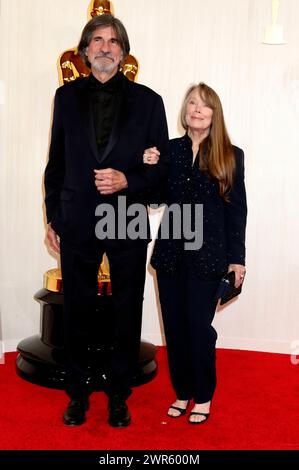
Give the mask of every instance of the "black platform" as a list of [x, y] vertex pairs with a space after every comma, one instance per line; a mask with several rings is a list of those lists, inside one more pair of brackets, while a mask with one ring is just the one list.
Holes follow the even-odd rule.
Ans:
[[[62, 324], [63, 312], [63, 294], [50, 291], [43, 288], [33, 297], [40, 303], [41, 309], [40, 313], [41, 319], [40, 334], [29, 337], [21, 341], [18, 345], [17, 349], [19, 353], [16, 362], [16, 366], [18, 375], [27, 381], [47, 387], [59, 389], [63, 389], [65, 384], [65, 377], [63, 335], [63, 328]], [[132, 386], [137, 386], [148, 382], [153, 379], [157, 371], [157, 364], [155, 360], [156, 348], [153, 344], [141, 340], [139, 360], [137, 369], [133, 377]], [[100, 364], [104, 349], [108, 345], [98, 344], [89, 347], [87, 352], [90, 362], [91, 375], [93, 378], [93, 385], [96, 390], [100, 390], [104, 387], [105, 377], [100, 371], [95, 370], [95, 364]], [[99, 331], [103, 330], [103, 316], [99, 313], [110, 308], [111, 296], [98, 296], [99, 323], [98, 327]]]

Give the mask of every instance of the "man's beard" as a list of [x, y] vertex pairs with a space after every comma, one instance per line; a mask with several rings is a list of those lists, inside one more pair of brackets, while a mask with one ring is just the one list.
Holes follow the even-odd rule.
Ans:
[[[95, 57], [93, 60], [91, 64], [92, 66], [97, 72], [102, 73], [110, 73], [114, 71], [119, 65], [118, 63], [116, 67], [116, 65], [115, 60], [112, 58], [108, 56], [105, 56], [108, 57], [111, 61], [111, 63], [105, 63], [104, 61], [100, 61], [97, 59], [101, 58], [105, 58], [106, 57], [104, 56], [101, 57]], [[122, 60], [122, 56], [121, 55], [121, 59], [120, 62]]]

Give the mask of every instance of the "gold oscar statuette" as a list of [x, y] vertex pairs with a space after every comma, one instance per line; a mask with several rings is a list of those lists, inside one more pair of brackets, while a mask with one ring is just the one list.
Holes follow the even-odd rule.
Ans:
[[[103, 260], [100, 266], [98, 273], [98, 295], [111, 295], [111, 286], [109, 270], [109, 264], [106, 255], [104, 255]], [[63, 288], [61, 270], [57, 268], [55, 268], [47, 271], [44, 276], [44, 288], [52, 292], [63, 293]]]

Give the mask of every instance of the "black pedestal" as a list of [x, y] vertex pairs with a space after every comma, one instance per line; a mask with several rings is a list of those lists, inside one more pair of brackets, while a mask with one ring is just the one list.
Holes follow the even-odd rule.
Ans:
[[[62, 323], [63, 309], [63, 294], [53, 292], [43, 288], [35, 295], [35, 299], [41, 304], [41, 323], [40, 334], [32, 336], [21, 341], [18, 345], [17, 349], [19, 353], [16, 362], [17, 372], [20, 377], [33, 383], [48, 387], [60, 389], [64, 389], [65, 379], [63, 335], [63, 327]], [[156, 349], [154, 345], [141, 340], [139, 360], [137, 369], [133, 377], [132, 386], [137, 386], [148, 382], [155, 376], [157, 369], [157, 365], [155, 359]], [[90, 361], [93, 365], [98, 362], [94, 359], [98, 356], [100, 364], [102, 354], [104, 353], [102, 344], [98, 344], [90, 347], [87, 353], [92, 360]], [[96, 374], [91, 365], [91, 375], [94, 376], [94, 389], [102, 390], [104, 383], [104, 379], [99, 370]], [[98, 296], [98, 308], [99, 312], [110, 308], [111, 297], [107, 296]], [[99, 322], [98, 329], [100, 332], [103, 328], [103, 316], [99, 314]]]

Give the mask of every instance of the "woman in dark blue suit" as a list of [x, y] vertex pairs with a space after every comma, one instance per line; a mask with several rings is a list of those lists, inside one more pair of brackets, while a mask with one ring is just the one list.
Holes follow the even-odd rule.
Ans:
[[[217, 93], [204, 83], [190, 87], [186, 94], [181, 111], [181, 121], [186, 132], [184, 136], [170, 141], [170, 171], [164, 201], [169, 206], [175, 204], [182, 208], [184, 203], [192, 206], [191, 227], [198, 232], [194, 211], [198, 204], [202, 204], [202, 216], [203, 242], [201, 248], [193, 249], [186, 249], [184, 234], [178, 240], [174, 227], [172, 234], [167, 238], [163, 237], [159, 231], [151, 261], [152, 266], [156, 269], [167, 347], [170, 372], [173, 386], [176, 393], [176, 400], [169, 408], [168, 415], [175, 418], [185, 415], [189, 401], [193, 399], [194, 405], [189, 417], [189, 423], [196, 424], [205, 422], [209, 417], [211, 401], [216, 387], [216, 344], [217, 334], [212, 325], [217, 303], [215, 295], [221, 277], [229, 271], [235, 271], [235, 286], [238, 287], [243, 281], [245, 273], [245, 231], [247, 211], [244, 177], [244, 155], [241, 149], [232, 145], [226, 130], [221, 103]], [[159, 160], [159, 150], [155, 147], [145, 150], [143, 163], [154, 164]], [[186, 233], [184, 226], [181, 233]]]

